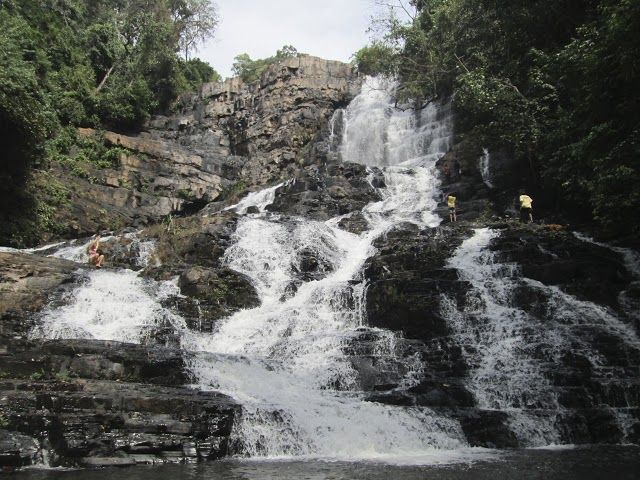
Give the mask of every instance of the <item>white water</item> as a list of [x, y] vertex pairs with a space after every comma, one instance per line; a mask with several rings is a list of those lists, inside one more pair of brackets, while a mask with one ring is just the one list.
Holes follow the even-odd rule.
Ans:
[[[458, 310], [451, 298], [443, 298], [443, 315], [447, 317], [463, 348], [470, 370], [467, 388], [473, 393], [480, 408], [511, 411], [511, 425], [522, 445], [535, 446], [560, 443], [559, 433], [554, 429], [553, 418], [531, 416], [526, 409], [546, 409], [558, 411], [560, 407], [551, 384], [544, 376], [541, 367], [528, 350], [531, 341], [544, 343], [543, 339], [534, 337], [544, 334], [545, 330], [535, 326], [530, 316], [524, 311], [512, 305], [513, 290], [519, 272], [516, 265], [496, 263], [492, 252], [486, 248], [499, 232], [484, 228], [476, 230], [475, 235], [464, 241], [449, 262], [449, 266], [457, 269], [461, 279], [469, 282], [473, 287], [462, 310]], [[537, 327], [539, 332], [530, 332]]]
[[91, 339], [112, 340], [135, 343], [141, 343], [151, 328], [168, 323], [180, 325], [182, 323], [180, 318], [161, 306], [161, 301], [171, 295], [179, 294], [177, 286], [170, 282], [158, 283], [140, 278], [137, 272], [122, 269], [117, 271], [101, 270], [91, 271], [81, 286], [77, 287], [66, 296], [66, 305], [61, 307], [51, 306], [43, 312], [40, 323], [31, 333], [31, 338], [68, 339]]
[[[355, 235], [337, 228], [338, 218], [322, 223], [303, 219], [283, 220], [276, 217], [242, 217], [237, 228], [234, 245], [226, 251], [225, 260], [230, 267], [249, 276], [260, 295], [261, 307], [242, 311], [221, 322], [212, 335], [184, 333], [183, 343], [191, 350], [202, 352], [193, 362], [192, 367], [201, 387], [215, 388], [232, 395], [243, 403], [243, 414], [236, 427], [236, 439], [245, 455], [278, 457], [296, 455], [346, 459], [428, 457], [433, 461], [434, 451], [464, 448], [466, 444], [458, 422], [438, 415], [426, 408], [399, 408], [363, 401], [359, 374], [347, 352], [354, 341], [367, 331], [374, 339], [370, 347], [380, 360], [390, 365], [406, 362], [398, 371], [398, 383], [410, 384], [416, 375], [417, 359], [400, 360], [396, 353], [396, 336], [390, 332], [366, 329], [363, 308], [365, 289], [361, 272], [365, 261], [374, 251], [372, 241], [397, 223], [408, 221], [423, 226], [437, 226], [441, 220], [434, 213], [438, 185], [434, 164], [450, 143], [450, 118], [436, 119], [439, 112], [435, 105], [418, 115], [408, 112], [390, 111], [390, 94], [377, 89], [381, 84], [371, 80], [343, 114], [346, 123], [342, 145], [342, 159], [374, 166], [392, 165], [385, 169], [386, 188], [381, 191], [383, 199], [367, 206], [364, 213], [369, 222], [369, 230], [361, 235]], [[296, 281], [301, 252], [314, 255], [326, 267], [321, 278], [304, 282]], [[369, 129], [371, 117], [375, 119], [375, 129]]]
[[270, 205], [274, 201], [277, 189], [285, 185], [285, 183], [281, 183], [274, 186], [257, 191], [248, 194], [236, 204], [226, 207], [224, 211], [234, 209], [239, 214], [245, 214], [248, 208], [254, 206], [258, 208], [259, 212], [263, 213], [268, 205]]
[[[462, 307], [446, 296], [442, 299], [442, 313], [449, 321], [463, 349], [470, 371], [467, 385], [481, 408], [505, 411], [510, 414], [510, 426], [523, 446], [538, 446], [561, 443], [561, 431], [557, 420], [564, 410], [558, 402], [557, 393], [545, 374], [554, 365], [561, 364], [561, 357], [567, 353], [582, 355], [587, 358], [595, 372], [602, 370], [602, 377], [607, 375], [606, 360], [599, 351], [581, 336], [587, 326], [614, 336], [631, 348], [640, 349], [640, 342], [634, 330], [605, 308], [587, 301], [581, 301], [558, 288], [524, 277], [515, 264], [497, 262], [489, 247], [492, 240], [499, 236], [499, 231], [482, 228], [460, 246], [449, 261], [449, 266], [457, 269], [460, 278], [473, 286]], [[521, 285], [539, 293], [537, 302], [543, 311], [540, 317], [515, 305], [515, 291]], [[553, 318], [551, 325], [545, 318]]]
[[491, 175], [490, 162], [491, 158], [488, 149], [483, 148], [483, 152], [479, 159], [479, 169], [481, 173], [482, 179], [486, 186], [492, 189], [494, 186], [491, 180]]
[[[83, 277], [81, 285], [70, 291], [55, 305], [51, 305], [41, 313], [41, 323], [29, 333], [32, 338], [67, 339], [96, 339], [140, 343], [145, 337], [151, 327], [168, 323], [182, 325], [182, 321], [178, 316], [161, 306], [161, 301], [170, 296], [179, 294], [179, 288], [172, 282], [156, 282], [140, 277], [138, 272], [127, 269], [106, 269], [92, 270]], [[85, 241], [77, 240], [52, 244], [29, 250], [33, 253], [53, 250], [49, 256], [82, 263], [88, 262], [87, 248], [91, 239]], [[155, 248], [155, 240], [140, 241], [136, 233], [129, 233], [121, 236], [129, 241], [126, 248], [135, 249], [137, 266], [146, 267]], [[116, 236], [101, 237], [102, 242], [117, 240]]]

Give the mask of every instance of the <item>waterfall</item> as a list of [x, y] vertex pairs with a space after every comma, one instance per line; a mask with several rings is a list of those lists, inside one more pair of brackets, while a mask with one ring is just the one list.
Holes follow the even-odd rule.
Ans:
[[491, 158], [488, 149], [483, 148], [483, 152], [479, 159], [479, 170], [480, 170], [483, 182], [487, 187], [491, 188], [495, 187], [491, 181], [490, 160]]
[[[218, 322], [212, 334], [187, 330], [182, 319], [159, 305], [162, 298], [177, 293], [174, 282], [155, 283], [127, 270], [93, 272], [67, 297], [67, 305], [45, 311], [41, 328], [33, 332], [36, 337], [97, 338], [143, 342], [146, 329], [166, 321], [179, 333], [181, 347], [193, 353], [186, 358], [197, 388], [219, 390], [240, 401], [243, 409], [234, 426], [232, 444], [236, 454], [253, 457], [278, 457], [301, 456], [337, 459], [381, 459], [385, 461], [436, 462], [443, 458], [458, 457], [468, 447], [459, 421], [424, 407], [398, 407], [365, 401], [364, 381], [352, 354], [358, 344], [394, 377], [394, 383], [408, 387], [415, 383], [423, 367], [419, 357], [404, 358], [398, 353], [399, 337], [393, 332], [367, 327], [364, 311], [365, 287], [362, 270], [366, 260], [375, 252], [373, 241], [394, 226], [409, 221], [421, 227], [438, 226], [441, 220], [434, 212], [439, 184], [434, 163], [449, 149], [452, 136], [450, 106], [433, 104], [418, 112], [395, 110], [389, 84], [377, 79], [367, 79], [361, 92], [339, 117], [343, 120], [340, 151], [341, 159], [383, 168], [386, 187], [380, 190], [382, 199], [365, 207], [363, 213], [369, 224], [368, 230], [358, 236], [338, 228], [339, 217], [322, 223], [301, 218], [287, 218], [264, 211], [279, 186], [252, 193], [232, 208], [242, 215], [251, 204], [265, 214], [241, 216], [232, 242], [223, 259], [228, 267], [249, 276], [261, 300], [260, 307], [238, 312]], [[300, 277], [300, 261], [311, 255], [323, 268], [313, 279]], [[80, 247], [63, 255], [80, 254]]]
[[[562, 418], [565, 411], [558, 398], [558, 390], [549, 379], [567, 355], [579, 355], [587, 360], [594, 379], [604, 385], [609, 382], [611, 368], [605, 356], [593, 341], [594, 332], [615, 338], [623, 348], [640, 352], [640, 341], [634, 330], [605, 308], [587, 301], [579, 300], [558, 288], [524, 277], [516, 264], [498, 262], [489, 248], [491, 241], [500, 235], [499, 231], [484, 228], [476, 230], [472, 237], [464, 241], [449, 261], [449, 266], [456, 269], [461, 280], [469, 282], [472, 286], [463, 305], [459, 306], [453, 299], [443, 296], [442, 313], [448, 320], [462, 349], [470, 370], [467, 386], [474, 396], [480, 408], [508, 412], [511, 428], [522, 446], [539, 446], [562, 442]], [[538, 311], [526, 310], [518, 305], [515, 292], [523, 287], [537, 293]], [[624, 407], [615, 412], [621, 424], [628, 423]]]
[[[388, 364], [404, 363], [397, 383], [410, 385], [416, 375], [417, 359], [400, 359], [395, 350], [396, 334], [366, 327], [363, 309], [365, 290], [361, 270], [367, 258], [374, 253], [373, 240], [398, 223], [409, 221], [422, 226], [437, 226], [441, 220], [433, 213], [438, 185], [434, 162], [447, 151], [451, 140], [450, 116], [433, 105], [419, 113], [393, 110], [391, 94], [381, 89], [381, 81], [372, 78], [340, 117], [344, 119], [341, 153], [342, 159], [385, 168], [386, 188], [381, 190], [382, 200], [368, 205], [364, 210], [370, 229], [359, 236], [337, 228], [338, 218], [323, 222], [276, 217], [242, 218], [237, 228], [234, 244], [225, 253], [226, 264], [250, 277], [260, 296], [261, 306], [240, 312], [222, 321], [211, 335], [185, 333], [184, 344], [201, 354], [193, 359], [191, 367], [201, 388], [215, 388], [240, 399], [244, 410], [234, 432], [239, 451], [248, 456], [306, 455], [345, 459], [432, 455], [443, 450], [460, 449], [466, 445], [459, 423], [425, 408], [398, 408], [365, 401], [357, 369], [347, 353], [351, 344], [368, 332], [373, 341], [372, 351]], [[324, 278], [295, 283], [300, 252], [316, 256], [327, 269]], [[374, 118], [375, 129], [369, 129]]]
[[419, 165], [423, 167], [431, 166], [451, 148], [453, 135], [453, 120], [450, 104], [429, 103], [426, 107], [418, 111], [412, 109], [402, 110], [394, 107], [393, 91], [396, 83], [384, 78], [367, 78], [360, 94], [349, 104], [343, 115], [343, 137], [340, 149], [343, 160], [371, 166], [381, 167], [402, 165], [407, 166]]

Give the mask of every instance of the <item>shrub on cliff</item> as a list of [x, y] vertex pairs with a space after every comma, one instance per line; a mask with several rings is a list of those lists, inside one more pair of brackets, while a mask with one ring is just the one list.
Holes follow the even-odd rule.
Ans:
[[252, 60], [248, 53], [243, 53], [235, 57], [232, 69], [233, 74], [242, 78], [245, 82], [250, 83], [257, 81], [265, 70], [271, 65], [279, 62], [287, 58], [295, 57], [300, 55], [295, 47], [289, 45], [285, 45], [275, 53], [277, 54], [268, 58]]

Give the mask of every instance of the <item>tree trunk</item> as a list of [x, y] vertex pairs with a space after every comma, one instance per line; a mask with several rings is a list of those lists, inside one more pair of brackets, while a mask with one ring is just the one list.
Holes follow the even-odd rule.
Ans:
[[116, 64], [112, 65], [106, 73], [103, 78], [99, 84], [96, 88], [96, 92], [99, 92], [102, 88], [106, 82], [113, 70], [115, 66], [115, 65]]

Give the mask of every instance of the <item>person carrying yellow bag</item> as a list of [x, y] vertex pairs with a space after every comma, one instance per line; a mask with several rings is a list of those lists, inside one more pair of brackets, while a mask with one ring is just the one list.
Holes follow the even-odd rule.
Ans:
[[519, 196], [520, 208], [520, 221], [524, 223], [533, 223], [532, 210], [532, 203], [533, 201], [531, 197], [527, 195], [524, 191], [521, 191], [521, 195]]
[[457, 222], [456, 209], [456, 197], [455, 197], [454, 193], [449, 193], [447, 197], [447, 205], [449, 209], [449, 212], [450, 222]]

